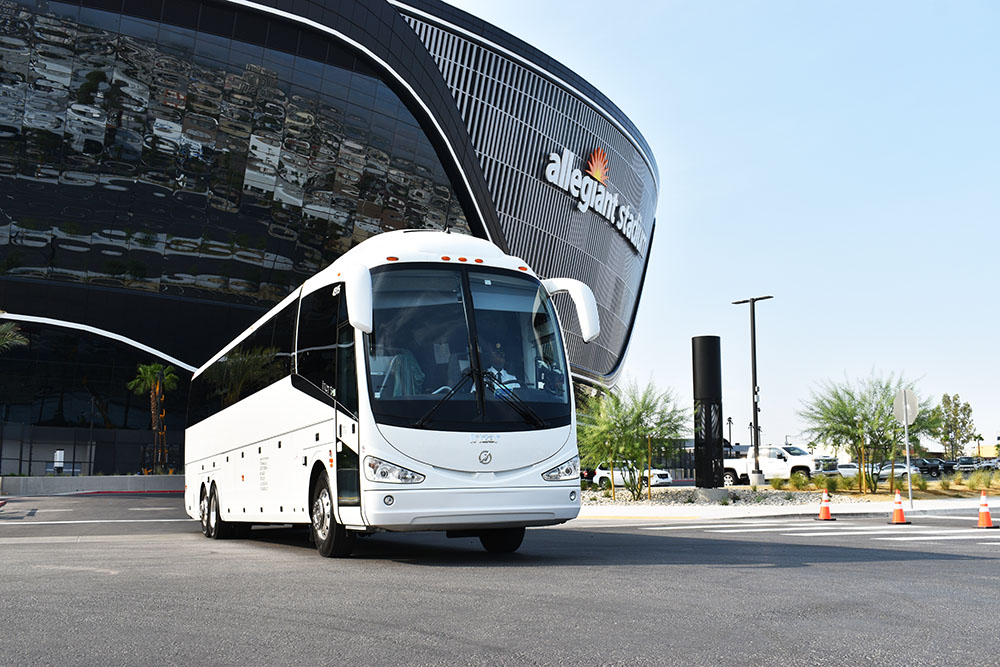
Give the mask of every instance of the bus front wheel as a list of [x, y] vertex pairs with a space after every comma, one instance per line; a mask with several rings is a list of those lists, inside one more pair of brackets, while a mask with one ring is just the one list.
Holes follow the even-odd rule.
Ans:
[[479, 536], [480, 541], [485, 550], [491, 553], [512, 553], [518, 549], [522, 542], [525, 534], [525, 527], [514, 528], [496, 529], [485, 531]]
[[312, 493], [311, 514], [311, 524], [310, 528], [312, 539], [320, 554], [325, 557], [345, 557], [351, 554], [351, 539], [343, 525], [338, 523], [333, 515], [332, 499], [329, 488], [328, 474], [324, 471], [318, 479]]

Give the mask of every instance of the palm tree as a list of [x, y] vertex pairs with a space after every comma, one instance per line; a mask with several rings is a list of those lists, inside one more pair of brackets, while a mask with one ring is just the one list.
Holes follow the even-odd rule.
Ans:
[[164, 368], [162, 364], [154, 363], [152, 364], [138, 364], [137, 369], [137, 375], [126, 387], [136, 395], [142, 395], [148, 391], [150, 397], [151, 427], [154, 433], [155, 464], [166, 464], [165, 422], [165, 410], [162, 400], [166, 391], [176, 389], [179, 379], [171, 365]]
[[[14, 322], [4, 322], [0, 324], [0, 354], [16, 347], [24, 346], [28, 345], [28, 339], [20, 330]], [[5, 312], [0, 309], [0, 313]]]

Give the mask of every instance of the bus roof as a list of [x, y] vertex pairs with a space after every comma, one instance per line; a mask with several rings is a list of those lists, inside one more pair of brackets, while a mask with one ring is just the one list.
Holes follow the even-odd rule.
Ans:
[[373, 236], [351, 249], [332, 264], [307, 280], [303, 285], [303, 296], [324, 285], [337, 282], [348, 267], [359, 265], [367, 269], [397, 262], [433, 262], [481, 265], [524, 272], [537, 278], [536, 273], [519, 258], [506, 254], [491, 242], [468, 235], [431, 230], [398, 230]]

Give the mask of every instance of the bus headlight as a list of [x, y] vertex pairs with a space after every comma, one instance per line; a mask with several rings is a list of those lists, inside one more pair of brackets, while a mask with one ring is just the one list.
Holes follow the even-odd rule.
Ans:
[[426, 476], [372, 456], [367, 456], [364, 460], [365, 477], [370, 481], [403, 484], [413, 484], [422, 482]]
[[579, 464], [580, 462], [579, 456], [576, 456], [571, 459], [548, 471], [542, 474], [543, 479], [547, 481], [562, 481], [574, 479], [579, 480], [580, 472]]

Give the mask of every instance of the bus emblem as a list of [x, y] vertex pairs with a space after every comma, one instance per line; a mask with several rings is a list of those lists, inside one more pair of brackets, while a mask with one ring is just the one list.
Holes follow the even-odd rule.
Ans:
[[492, 459], [492, 456], [490, 452], [484, 449], [479, 455], [479, 460], [484, 466], [490, 463]]

